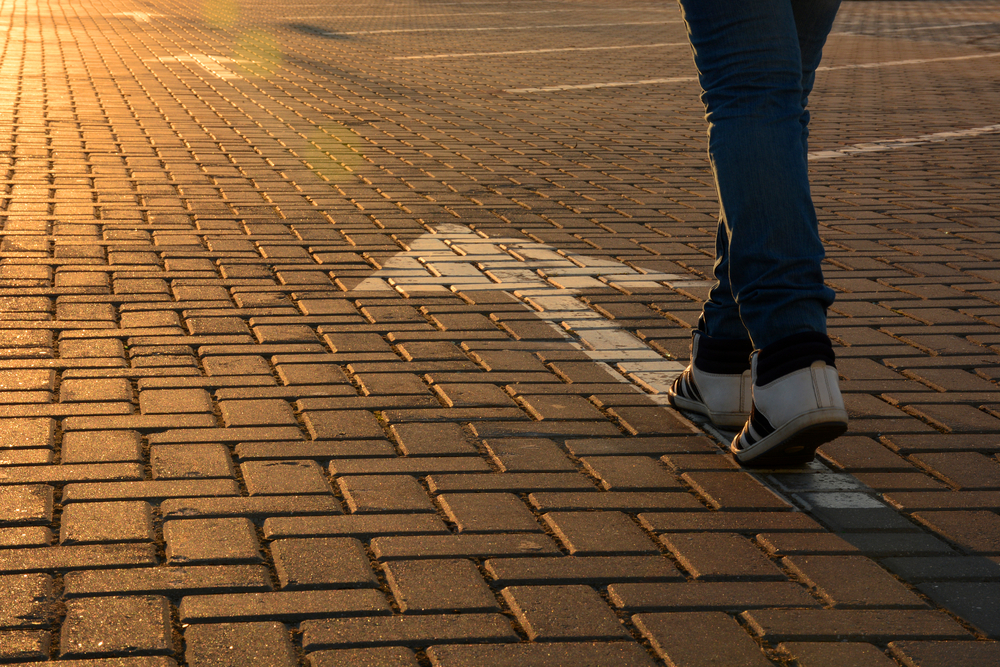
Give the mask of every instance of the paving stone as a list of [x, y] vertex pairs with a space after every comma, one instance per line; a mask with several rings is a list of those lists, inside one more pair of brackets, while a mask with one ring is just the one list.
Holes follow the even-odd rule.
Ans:
[[214, 518], [206, 519], [173, 520], [163, 523], [163, 531], [166, 544], [166, 552], [168, 563], [176, 565], [218, 562], [222, 561], [237, 562], [257, 562], [261, 560], [259, 544], [252, 524], [247, 518]]
[[1000, 583], [994, 582], [935, 582], [920, 584], [919, 590], [937, 604], [957, 615], [974, 626], [981, 632], [992, 639], [1000, 638], [1000, 603], [997, 596], [1000, 591]]
[[141, 436], [137, 431], [76, 431], [63, 434], [62, 440], [61, 459], [62, 463], [99, 463], [122, 462], [138, 462], [143, 460]]
[[599, 479], [602, 488], [609, 491], [655, 491], [673, 488], [680, 488], [680, 484], [672, 473], [663, 468], [656, 460], [646, 457], [588, 457], [581, 459], [587, 471]]
[[353, 513], [435, 512], [436, 509], [424, 489], [414, 477], [402, 475], [359, 475], [343, 477], [337, 480], [337, 485], [343, 494], [349, 509]]
[[762, 553], [754, 547], [750, 541], [740, 535], [675, 533], [661, 536], [660, 540], [674, 555], [678, 561], [695, 579], [708, 581], [726, 579], [758, 580], [762, 581], [787, 579], [781, 570]]
[[757, 510], [778, 510], [791, 509], [790, 505], [771, 490], [745, 473], [741, 472], [690, 472], [682, 475], [682, 479], [691, 485], [713, 508], [731, 511], [752, 509]]
[[772, 664], [753, 640], [735, 620], [722, 612], [673, 612], [675, 613], [641, 614], [634, 617], [634, 622], [645, 638], [649, 641], [660, 658], [673, 664], [697, 667], [723, 664], [744, 667], [765, 667]]
[[816, 642], [786, 642], [778, 645], [778, 649], [787, 655], [793, 658], [803, 667], [840, 667], [844, 665], [856, 665], [860, 667], [895, 667], [896, 663], [878, 648], [872, 644], [860, 643]]
[[49, 448], [53, 447], [55, 429], [55, 420], [48, 418], [6, 418], [0, 425], [0, 446], [14, 448]]
[[971, 667], [988, 667], [995, 664], [1000, 656], [1000, 642], [966, 641], [904, 641], [893, 641], [889, 645], [889, 652], [907, 667], [946, 667], [959, 664]]
[[155, 596], [129, 596], [121, 597], [79, 598], [66, 601], [66, 619], [63, 624], [60, 643], [60, 656], [68, 658], [105, 656], [134, 653], [148, 653], [171, 654], [174, 649], [171, 627], [169, 606], [166, 598]]
[[484, 443], [492, 461], [497, 465], [501, 472], [527, 473], [534, 472], [555, 472], [576, 471], [576, 467], [566, 456], [562, 449], [551, 440], [542, 438], [509, 438], [507, 439], [492, 439]]
[[111, 542], [137, 542], [152, 541], [154, 537], [152, 506], [148, 503], [141, 501], [132, 502], [76, 503], [68, 505], [63, 512], [60, 525], [60, 544], [81, 544]]
[[642, 554], [656, 554], [660, 551], [648, 535], [641, 530], [627, 515], [619, 512], [549, 512], [542, 517], [543, 521], [566, 547], [571, 555], [588, 556]]
[[378, 586], [378, 580], [372, 570], [362, 543], [354, 538], [308, 538], [304, 539], [280, 539], [271, 543], [270, 547], [281, 588], [289, 590], [316, 588], [350, 588]]
[[928, 610], [765, 610], [749, 610], [742, 614], [752, 632], [768, 641], [858, 641], [879, 642], [908, 639], [968, 640], [972, 635], [943, 612]]
[[367, 538], [385, 535], [424, 535], [448, 533], [448, 529], [439, 517], [429, 514], [407, 514], [365, 515], [300, 517], [280, 517], [267, 519], [264, 524], [264, 534], [269, 539], [281, 537], [316, 536], [351, 536], [361, 538]]
[[213, 406], [210, 394], [205, 389], [191, 388], [189, 389], [151, 389], [140, 391], [139, 396], [140, 411], [144, 414], [204, 413], [213, 411]]
[[207, 444], [203, 445], [153, 445], [150, 449], [150, 461], [155, 479], [229, 478], [233, 477], [232, 461], [228, 449], [220, 444]]
[[548, 536], [528, 534], [506, 534], [502, 535], [463, 535], [393, 536], [377, 537], [371, 541], [371, 549], [380, 560], [389, 560], [423, 558], [477, 558], [525, 556], [551, 554], [560, 554], [555, 545]]
[[225, 517], [241, 516], [246, 517], [277, 517], [295, 515], [319, 515], [340, 514], [342, 510], [339, 501], [331, 496], [266, 496], [253, 498], [243, 497], [201, 498], [171, 499], [163, 501], [160, 506], [162, 519]]
[[594, 485], [584, 474], [574, 473], [498, 473], [494, 474], [431, 474], [427, 479], [430, 490], [435, 493], [484, 492], [507, 492], [528, 493], [537, 491], [564, 490], [597, 491]]
[[441, 507], [455, 525], [460, 533], [542, 532], [542, 528], [526, 505], [514, 494], [443, 494], [437, 497]]
[[395, 424], [390, 427], [390, 431], [398, 444], [403, 454], [407, 456], [461, 456], [478, 454], [475, 447], [468, 441], [460, 425], [447, 423], [439, 424], [424, 424], [410, 423], [408, 424]]
[[764, 548], [771, 556], [806, 555], [850, 555], [859, 553], [859, 548], [840, 536], [831, 534], [787, 533], [763, 533], [756, 536], [755, 541]]
[[391, 645], [426, 645], [444, 643], [494, 643], [517, 642], [518, 638], [505, 616], [489, 614], [476, 614], [417, 615], [307, 621], [301, 623], [303, 648], [306, 652], [329, 648], [344, 648]]
[[230, 623], [195, 625], [189, 627], [184, 631], [185, 659], [190, 667], [237, 667], [250, 664], [264, 664], [276, 667], [296, 667], [298, 663], [288, 632], [284, 625], [274, 622], [258, 622], [254, 623]]
[[108, 500], [157, 500], [169, 498], [239, 496], [239, 489], [234, 480], [218, 479], [203, 480], [134, 481], [111, 483], [87, 483], [67, 484], [63, 489], [62, 503]]
[[353, 615], [369, 617], [390, 614], [390, 608], [383, 595], [377, 590], [362, 589], [358, 590], [290, 591], [187, 596], [182, 599], [179, 608], [181, 623], [244, 621], [294, 621], [310, 618], [324, 618]]
[[69, 597], [93, 596], [111, 594], [153, 594], [170, 595], [179, 592], [185, 593], [194, 592], [207, 593], [268, 591], [272, 589], [270, 574], [266, 567], [261, 565], [207, 565], [203, 566], [188, 566], [70, 571], [64, 577], [64, 594]]
[[982, 511], [966, 511], [962, 512], [918, 512], [913, 517], [968, 552], [986, 555], [1000, 555], [1000, 516], [992, 512]]
[[818, 603], [801, 584], [789, 582], [712, 582], [651, 584], [647, 583], [616, 583], [609, 585], [608, 591], [611, 602], [617, 606], [632, 611], [675, 611], [702, 610], [739, 611], [756, 608], [807, 607], [819, 607]]
[[485, 562], [485, 568], [493, 580], [505, 585], [533, 585], [574, 583], [603, 584], [612, 582], [647, 581], [678, 581], [684, 578], [673, 564], [664, 556], [609, 556], [577, 557], [571, 556], [556, 558], [491, 558]]
[[326, 494], [331, 493], [332, 489], [322, 473], [322, 469], [315, 461], [256, 461], [243, 463], [240, 466], [249, 496], [281, 494], [308, 494], [313, 493]]
[[23, 486], [0, 486], [0, 526], [38, 524], [49, 524], [52, 520], [54, 491], [53, 487], [44, 485], [25, 485]]
[[357, 665], [365, 665], [369, 667], [420, 667], [416, 655], [412, 650], [404, 647], [379, 647], [362, 649], [344, 649], [314, 652], [307, 655], [310, 667], [353, 667]]
[[880, 561], [881, 565], [906, 581], [912, 583], [919, 583], [927, 581], [965, 581], [1000, 580], [1000, 564], [984, 557], [968, 556], [946, 557], [918, 557], [893, 557], [885, 558]]
[[26, 661], [39, 662], [49, 657], [51, 640], [49, 632], [20, 630], [0, 630], [0, 655], [4, 661]]
[[42, 572], [47, 571], [106, 567], [156, 565], [158, 560], [153, 545], [141, 544], [100, 544], [101, 545], [54, 546], [41, 549], [33, 548], [17, 548], [0, 550], [0, 573]]
[[675, 533], [692, 532], [729, 532], [751, 534], [766, 532], [823, 532], [822, 526], [809, 516], [800, 512], [730, 512], [705, 512], [677, 513], [647, 512], [639, 515], [640, 524], [650, 531]]
[[518, 667], [541, 665], [555, 667], [601, 667], [614, 664], [618, 667], [650, 667], [655, 664], [643, 647], [633, 642], [560, 642], [556, 643], [525, 643], [508, 646], [465, 646], [457, 645], [432, 647], [426, 652], [434, 667]]
[[798, 578], [811, 586], [828, 605], [835, 608], [925, 608], [927, 604], [871, 560], [862, 556], [791, 556], [782, 559], [782, 563]]
[[340, 410], [333, 412], [307, 411], [303, 413], [303, 419], [311, 438], [315, 440], [374, 439], [384, 439], [386, 435], [378, 421], [370, 412], [358, 410]]
[[432, 560], [394, 561], [382, 565], [386, 579], [401, 611], [405, 613], [465, 613], [499, 611], [499, 606], [492, 592], [483, 579], [474, 563], [468, 560], [459, 559], [447, 560]]
[[628, 636], [617, 617], [594, 589], [583, 585], [559, 585], [555, 586], [516, 586], [504, 588], [501, 594], [532, 641], [586, 640], [619, 639]]
[[0, 596], [5, 601], [0, 611], [0, 629], [43, 627], [47, 626], [55, 613], [52, 576], [40, 574], [23, 574], [19, 575], [0, 575]]

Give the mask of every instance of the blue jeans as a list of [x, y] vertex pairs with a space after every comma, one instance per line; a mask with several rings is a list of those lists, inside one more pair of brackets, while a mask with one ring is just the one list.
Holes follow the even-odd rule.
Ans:
[[823, 48], [841, 0], [679, 0], [694, 54], [709, 126], [709, 155], [720, 201], [720, 216], [716, 245], [715, 284], [705, 305], [699, 326], [708, 336], [745, 340], [748, 336], [758, 350], [788, 335], [806, 331], [826, 333], [826, 310], [833, 303], [834, 293], [824, 285], [821, 265], [824, 255], [808, 182], [807, 147], [809, 113], [806, 108]]

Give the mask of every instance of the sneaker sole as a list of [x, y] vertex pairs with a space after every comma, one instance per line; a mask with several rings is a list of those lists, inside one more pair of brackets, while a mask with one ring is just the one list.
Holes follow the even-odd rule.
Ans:
[[715, 413], [708, 409], [703, 403], [691, 400], [668, 391], [668, 398], [672, 407], [697, 413], [707, 417], [715, 426], [726, 427], [737, 430], [744, 425], [749, 417], [749, 413]]
[[[818, 447], [837, 438], [845, 433], [848, 427], [845, 414], [844, 419], [839, 419], [810, 424], [800, 429], [789, 428], [792, 424], [780, 429], [749, 450], [741, 450], [735, 447], [736, 439], [731, 447], [731, 451], [742, 464], [748, 467], [761, 467], [804, 464], [813, 460]], [[793, 430], [790, 435], [784, 436], [783, 431]]]

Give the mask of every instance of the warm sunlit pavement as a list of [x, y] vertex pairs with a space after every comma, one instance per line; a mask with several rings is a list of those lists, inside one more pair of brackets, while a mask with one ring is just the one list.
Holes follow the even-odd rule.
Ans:
[[0, 164], [3, 170], [0, 260], [0, 661], [84, 666], [625, 666], [974, 667], [1000, 664], [1000, 312], [1000, 1], [845, 2], [812, 100], [814, 191], [828, 251], [827, 278], [839, 294], [830, 323], [853, 427], [807, 468], [750, 472], [734, 466], [715, 433], [665, 407], [662, 393], [688, 356], [689, 331], [708, 287], [716, 210], [693, 66], [675, 4], [642, 0], [131, 2], [3, 0], [0, 4]]

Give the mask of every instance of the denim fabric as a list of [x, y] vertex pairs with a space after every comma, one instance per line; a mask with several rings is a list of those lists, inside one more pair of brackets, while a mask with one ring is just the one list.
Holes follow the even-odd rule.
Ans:
[[716, 246], [715, 285], [703, 310], [700, 328], [712, 337], [750, 339], [758, 350], [786, 336], [807, 331], [826, 333], [826, 312], [835, 294], [824, 285], [821, 264], [824, 254], [810, 192], [807, 167], [809, 115], [806, 106], [824, 45], [841, 0], [679, 0], [690, 38], [709, 126], [708, 152], [720, 200], [720, 216]]

